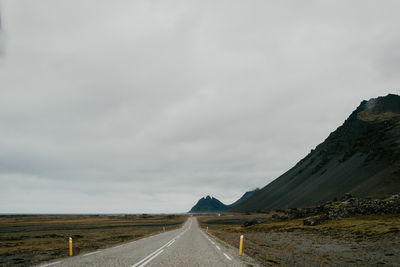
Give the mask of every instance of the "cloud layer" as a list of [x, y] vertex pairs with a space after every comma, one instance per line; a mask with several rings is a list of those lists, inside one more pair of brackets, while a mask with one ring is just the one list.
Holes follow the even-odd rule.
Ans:
[[98, 1], [4, 0], [1, 6], [2, 31], [0, 37], [3, 55], [0, 59], [0, 208], [2, 213], [35, 212], [115, 213], [124, 212], [186, 212], [202, 196], [210, 194], [228, 204], [240, 197], [246, 190], [264, 186], [291, 167], [339, 126], [363, 99], [399, 92], [400, 50], [399, 1], [305, 1], [249, 1]]

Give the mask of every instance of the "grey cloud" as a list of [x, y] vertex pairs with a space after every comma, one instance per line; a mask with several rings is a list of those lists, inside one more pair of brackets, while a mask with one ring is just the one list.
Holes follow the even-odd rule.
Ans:
[[7, 33], [6, 54], [0, 61], [0, 180], [5, 186], [0, 189], [0, 212], [185, 212], [202, 196], [210, 194], [229, 204], [248, 190], [264, 186], [294, 165], [341, 123], [362, 100], [390, 93], [398, 93], [399, 78], [394, 75], [396, 68], [396, 44], [400, 43], [396, 1], [336, 1], [331, 3], [316, 1], [301, 2], [243, 1], [91, 1], [4, 0], [1, 11], [3, 32]]
[[383, 79], [396, 79], [398, 74], [400, 70], [400, 40], [398, 39], [387, 43], [379, 53], [376, 60], [377, 64], [377, 69], [382, 76]]

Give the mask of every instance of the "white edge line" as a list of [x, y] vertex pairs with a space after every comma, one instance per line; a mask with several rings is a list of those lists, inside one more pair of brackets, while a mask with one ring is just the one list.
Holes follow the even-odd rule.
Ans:
[[[210, 239], [209, 238], [206, 234], [203, 233], [204, 236], [214, 245], [216, 244]], [[231, 261], [232, 260], [231, 257], [230, 257], [225, 253], [223, 251], [223, 254], [227, 259]], [[219, 246], [217, 244], [216, 247], [218, 250], [221, 250]]]
[[143, 267], [144, 266], [155, 258], [163, 252], [163, 250], [160, 251], [156, 254], [149, 258], [149, 259], [139, 266], [139, 267]]
[[51, 263], [42, 265], [38, 266], [40, 267], [44, 267], [54, 265], [59, 263], [62, 261], [58, 261], [56, 262]]
[[225, 253], [222, 254], [229, 260], [233, 260]]
[[102, 250], [99, 251], [91, 252], [83, 255], [83, 257], [84, 257], [95, 254], [100, 253]]
[[113, 249], [115, 249], [123, 246], [124, 245], [120, 245], [113, 247]]

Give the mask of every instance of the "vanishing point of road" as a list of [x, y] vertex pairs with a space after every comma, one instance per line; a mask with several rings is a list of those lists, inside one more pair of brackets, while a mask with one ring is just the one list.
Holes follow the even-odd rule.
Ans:
[[227, 266], [250, 266], [242, 261], [237, 254], [237, 250], [231, 248], [223, 245], [213, 238], [199, 229], [196, 217], [190, 217], [182, 228], [152, 236], [121, 245], [76, 256], [40, 265], [41, 266], [69, 266], [125, 266], [129, 267], [160, 266], [216, 266], [220, 267]]

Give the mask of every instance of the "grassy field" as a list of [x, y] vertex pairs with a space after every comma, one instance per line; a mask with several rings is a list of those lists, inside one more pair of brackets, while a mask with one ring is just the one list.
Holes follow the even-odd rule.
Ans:
[[245, 235], [244, 252], [267, 266], [400, 266], [400, 214], [360, 216], [328, 221], [316, 226], [303, 226], [303, 219], [297, 219], [282, 221], [272, 219], [272, 214], [224, 214], [220, 216], [198, 216], [201, 228], [209, 227], [209, 233], [238, 248], [240, 234]]
[[166, 231], [179, 228], [188, 217], [184, 215], [127, 215], [123, 216], [89, 215], [11, 215], [9, 216], [0, 216], [0, 266], [30, 266], [45, 261], [68, 256], [68, 236], [73, 238], [74, 255], [91, 251], [138, 239], [146, 236], [162, 232], [164, 226]]

